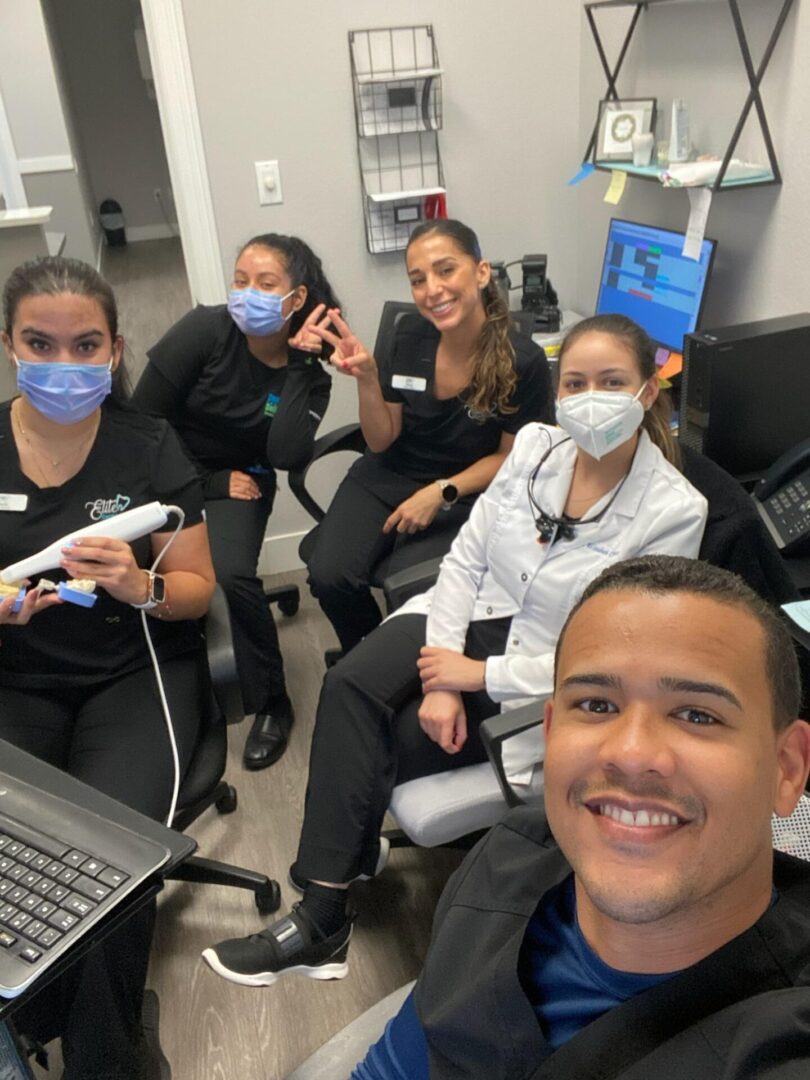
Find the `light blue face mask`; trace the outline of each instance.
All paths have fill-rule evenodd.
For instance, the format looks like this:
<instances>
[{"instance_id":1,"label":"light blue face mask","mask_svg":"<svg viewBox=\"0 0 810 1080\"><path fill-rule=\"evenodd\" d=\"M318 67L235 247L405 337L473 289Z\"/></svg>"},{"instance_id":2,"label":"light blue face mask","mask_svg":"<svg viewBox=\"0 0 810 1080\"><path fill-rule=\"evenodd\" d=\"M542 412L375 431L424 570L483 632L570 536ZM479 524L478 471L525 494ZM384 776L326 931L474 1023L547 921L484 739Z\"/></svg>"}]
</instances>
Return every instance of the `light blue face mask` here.
<instances>
[{"instance_id":1,"label":"light blue face mask","mask_svg":"<svg viewBox=\"0 0 810 1080\"><path fill-rule=\"evenodd\" d=\"M99 407L111 391L112 358L108 365L85 363L35 362L22 360L15 355L14 359L17 367L17 384L20 392L38 412L54 422L67 425L86 419Z\"/></svg>"},{"instance_id":2,"label":"light blue face mask","mask_svg":"<svg viewBox=\"0 0 810 1080\"><path fill-rule=\"evenodd\" d=\"M284 296L251 288L234 288L229 291L228 311L238 328L246 335L262 337L271 335L280 331L293 313L292 309L287 317L282 314L282 304L296 290L292 290Z\"/></svg>"}]
</instances>

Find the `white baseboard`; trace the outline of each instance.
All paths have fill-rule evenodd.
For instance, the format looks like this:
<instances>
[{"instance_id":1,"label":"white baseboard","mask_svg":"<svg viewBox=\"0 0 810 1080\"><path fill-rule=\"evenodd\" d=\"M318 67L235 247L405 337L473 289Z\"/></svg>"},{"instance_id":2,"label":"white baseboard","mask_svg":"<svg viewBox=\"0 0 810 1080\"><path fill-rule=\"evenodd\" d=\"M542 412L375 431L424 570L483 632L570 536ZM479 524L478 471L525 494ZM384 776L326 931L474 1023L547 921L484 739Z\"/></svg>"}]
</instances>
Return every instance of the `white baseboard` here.
<instances>
[{"instance_id":1,"label":"white baseboard","mask_svg":"<svg viewBox=\"0 0 810 1080\"><path fill-rule=\"evenodd\" d=\"M18 159L17 166L20 174L25 175L67 171L76 172L76 164L71 154L61 154Z\"/></svg>"},{"instance_id":2,"label":"white baseboard","mask_svg":"<svg viewBox=\"0 0 810 1080\"><path fill-rule=\"evenodd\" d=\"M298 532L266 537L263 544L258 565L258 574L262 576L294 570L302 569L304 565L298 555L298 546L308 530L303 530Z\"/></svg>"},{"instance_id":3,"label":"white baseboard","mask_svg":"<svg viewBox=\"0 0 810 1080\"><path fill-rule=\"evenodd\" d=\"M165 223L158 223L160 224L137 226L129 226L125 224L126 237L128 242L138 242L169 238L179 236L179 231L176 223L171 227Z\"/></svg>"}]
</instances>

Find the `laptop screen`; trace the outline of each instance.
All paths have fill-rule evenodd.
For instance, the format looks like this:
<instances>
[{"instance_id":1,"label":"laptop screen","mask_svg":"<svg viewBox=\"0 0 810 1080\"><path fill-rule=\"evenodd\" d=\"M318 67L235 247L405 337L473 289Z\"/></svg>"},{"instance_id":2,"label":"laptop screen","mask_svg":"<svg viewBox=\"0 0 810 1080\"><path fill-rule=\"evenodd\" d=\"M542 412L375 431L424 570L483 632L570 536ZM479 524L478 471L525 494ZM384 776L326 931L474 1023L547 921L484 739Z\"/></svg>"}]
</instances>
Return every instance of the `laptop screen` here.
<instances>
[{"instance_id":1,"label":"laptop screen","mask_svg":"<svg viewBox=\"0 0 810 1080\"><path fill-rule=\"evenodd\" d=\"M595 314L623 314L640 324L657 344L677 352L683 351L683 336L696 330L717 242L709 239L702 240L700 258L696 260L682 256L684 233L614 218L610 222Z\"/></svg>"}]
</instances>

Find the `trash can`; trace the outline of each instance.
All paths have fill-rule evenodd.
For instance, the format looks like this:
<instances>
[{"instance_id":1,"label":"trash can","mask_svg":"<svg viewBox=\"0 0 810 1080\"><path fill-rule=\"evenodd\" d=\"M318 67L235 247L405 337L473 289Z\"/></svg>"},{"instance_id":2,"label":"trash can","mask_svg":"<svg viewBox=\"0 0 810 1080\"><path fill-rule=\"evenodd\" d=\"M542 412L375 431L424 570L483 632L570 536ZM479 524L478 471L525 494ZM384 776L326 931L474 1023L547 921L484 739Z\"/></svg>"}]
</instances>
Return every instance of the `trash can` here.
<instances>
[{"instance_id":1,"label":"trash can","mask_svg":"<svg viewBox=\"0 0 810 1080\"><path fill-rule=\"evenodd\" d=\"M105 199L101 203L99 208L101 225L105 233L106 241L109 246L123 246L127 243L124 224L124 219L121 205L115 199Z\"/></svg>"}]
</instances>

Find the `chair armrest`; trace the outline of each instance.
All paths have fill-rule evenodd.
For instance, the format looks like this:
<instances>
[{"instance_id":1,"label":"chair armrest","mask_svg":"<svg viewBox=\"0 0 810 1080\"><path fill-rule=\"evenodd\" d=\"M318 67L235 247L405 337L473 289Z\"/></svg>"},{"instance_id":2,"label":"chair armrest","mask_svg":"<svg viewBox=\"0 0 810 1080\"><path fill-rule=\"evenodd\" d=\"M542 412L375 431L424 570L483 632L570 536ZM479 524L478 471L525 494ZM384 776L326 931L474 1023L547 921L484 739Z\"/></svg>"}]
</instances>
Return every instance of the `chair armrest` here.
<instances>
[{"instance_id":1,"label":"chair armrest","mask_svg":"<svg viewBox=\"0 0 810 1080\"><path fill-rule=\"evenodd\" d=\"M315 462L332 453L346 451L364 452L366 444L359 424L350 424L339 428L320 437L314 442L313 454L308 464L301 469L288 471L288 484L299 503L317 523L323 520L325 512L309 493L306 487L306 480L309 470Z\"/></svg>"},{"instance_id":2,"label":"chair armrest","mask_svg":"<svg viewBox=\"0 0 810 1080\"><path fill-rule=\"evenodd\" d=\"M505 773L502 757L503 744L506 740L542 723L543 709L546 698L531 704L490 717L481 724L479 731L505 800L510 808L523 805L524 801L512 787Z\"/></svg>"},{"instance_id":3,"label":"chair armrest","mask_svg":"<svg viewBox=\"0 0 810 1080\"><path fill-rule=\"evenodd\" d=\"M209 672L214 696L227 724L239 723L245 715L235 658L230 614L225 594L221 586L216 585L208 611L203 621L203 628Z\"/></svg>"},{"instance_id":4,"label":"chair armrest","mask_svg":"<svg viewBox=\"0 0 810 1080\"><path fill-rule=\"evenodd\" d=\"M388 611L392 612L400 607L410 598L428 590L436 582L443 557L436 557L405 568L388 576L382 584Z\"/></svg>"}]
</instances>

